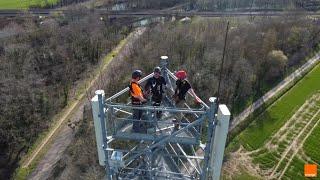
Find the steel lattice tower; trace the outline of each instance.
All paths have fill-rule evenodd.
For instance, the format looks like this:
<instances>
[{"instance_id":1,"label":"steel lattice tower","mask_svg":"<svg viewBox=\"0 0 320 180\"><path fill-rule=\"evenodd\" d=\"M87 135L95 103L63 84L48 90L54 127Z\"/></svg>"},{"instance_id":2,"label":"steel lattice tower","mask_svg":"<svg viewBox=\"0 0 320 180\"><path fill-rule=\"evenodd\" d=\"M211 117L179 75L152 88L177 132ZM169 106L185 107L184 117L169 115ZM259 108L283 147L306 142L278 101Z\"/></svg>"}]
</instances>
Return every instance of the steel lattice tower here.
<instances>
[{"instance_id":1,"label":"steel lattice tower","mask_svg":"<svg viewBox=\"0 0 320 180\"><path fill-rule=\"evenodd\" d=\"M158 107L150 105L151 103L141 106L131 106L128 100L128 95L129 87L106 99L103 90L97 90L95 95L91 100L94 122L97 146L100 165L105 167L106 171L106 179L198 179L202 180L211 179L219 179L221 170L223 157L230 118L230 113L226 105L218 105L215 97L210 97L208 105L203 102L195 108L190 108L189 103L191 94L189 93L185 104L185 108L176 108L171 98L174 91L176 76L167 68L168 60L167 56L161 56L161 66L162 76L165 77L167 84L167 90L164 97L162 105ZM132 123L135 121L132 117L131 109L140 109L144 111L143 119L139 121L144 124L145 129L145 133L137 133L131 132ZM183 113L184 118L181 124L181 128L177 131L173 131L173 120L177 113ZM152 73L140 80L140 84L154 75ZM159 120L155 115L155 111L162 111L162 116Z\"/></svg>"}]
</instances>

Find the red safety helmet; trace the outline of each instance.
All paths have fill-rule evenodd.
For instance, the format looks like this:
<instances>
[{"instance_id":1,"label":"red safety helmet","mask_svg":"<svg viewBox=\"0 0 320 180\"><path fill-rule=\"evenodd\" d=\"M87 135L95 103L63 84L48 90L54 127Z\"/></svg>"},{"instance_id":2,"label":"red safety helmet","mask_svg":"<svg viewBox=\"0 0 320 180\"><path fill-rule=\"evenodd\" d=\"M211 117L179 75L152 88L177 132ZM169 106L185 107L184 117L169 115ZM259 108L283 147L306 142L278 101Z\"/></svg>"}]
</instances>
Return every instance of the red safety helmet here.
<instances>
[{"instance_id":1,"label":"red safety helmet","mask_svg":"<svg viewBox=\"0 0 320 180\"><path fill-rule=\"evenodd\" d=\"M175 76L179 79L183 79L182 80L186 78L187 77L187 73L183 70L179 70L181 71L176 72Z\"/></svg>"}]
</instances>

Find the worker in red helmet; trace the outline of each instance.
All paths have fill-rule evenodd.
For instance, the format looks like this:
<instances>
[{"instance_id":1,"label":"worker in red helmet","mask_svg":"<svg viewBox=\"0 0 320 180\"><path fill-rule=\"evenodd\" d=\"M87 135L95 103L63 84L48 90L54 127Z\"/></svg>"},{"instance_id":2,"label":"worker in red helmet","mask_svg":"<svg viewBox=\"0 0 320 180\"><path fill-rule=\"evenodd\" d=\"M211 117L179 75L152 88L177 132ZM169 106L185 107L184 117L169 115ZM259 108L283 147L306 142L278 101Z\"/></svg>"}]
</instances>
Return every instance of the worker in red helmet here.
<instances>
[{"instance_id":1,"label":"worker in red helmet","mask_svg":"<svg viewBox=\"0 0 320 180\"><path fill-rule=\"evenodd\" d=\"M200 103L201 102L200 98L196 95L193 89L187 79L187 75L186 71L182 70L178 71L175 75L177 77L176 84L175 92L173 97L174 97L175 104L177 108L183 108L185 103L185 98L188 91L190 91L190 92L195 99L196 103ZM177 130L179 129L180 124L184 114L180 113L176 120L174 122L175 126L174 129Z\"/></svg>"}]
</instances>

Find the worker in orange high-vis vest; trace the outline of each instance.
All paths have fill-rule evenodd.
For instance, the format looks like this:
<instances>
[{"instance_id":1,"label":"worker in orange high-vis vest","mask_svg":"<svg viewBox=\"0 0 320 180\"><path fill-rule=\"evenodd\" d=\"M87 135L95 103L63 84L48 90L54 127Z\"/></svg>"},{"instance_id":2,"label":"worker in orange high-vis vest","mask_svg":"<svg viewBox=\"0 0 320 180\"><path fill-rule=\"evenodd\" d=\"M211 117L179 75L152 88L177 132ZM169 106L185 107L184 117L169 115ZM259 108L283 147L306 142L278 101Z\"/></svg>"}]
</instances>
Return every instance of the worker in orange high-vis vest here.
<instances>
[{"instance_id":1,"label":"worker in orange high-vis vest","mask_svg":"<svg viewBox=\"0 0 320 180\"><path fill-rule=\"evenodd\" d=\"M141 87L138 81L141 79L142 75L142 71L140 70L134 70L132 74L132 78L129 86L130 90L131 100L132 106L140 106L145 102L147 101L144 97L142 88ZM140 132L142 131L142 127L143 123L140 122L143 112L142 110L134 109L133 110L133 128L132 126L133 132L141 133Z\"/></svg>"}]
</instances>

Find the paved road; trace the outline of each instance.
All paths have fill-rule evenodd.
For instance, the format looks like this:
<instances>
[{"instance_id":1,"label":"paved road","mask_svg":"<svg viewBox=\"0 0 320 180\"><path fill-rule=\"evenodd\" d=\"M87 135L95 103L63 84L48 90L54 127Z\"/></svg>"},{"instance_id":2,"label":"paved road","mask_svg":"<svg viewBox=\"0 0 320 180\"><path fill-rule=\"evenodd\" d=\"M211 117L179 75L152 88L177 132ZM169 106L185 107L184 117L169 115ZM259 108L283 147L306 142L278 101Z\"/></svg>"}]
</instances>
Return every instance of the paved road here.
<instances>
[{"instance_id":1,"label":"paved road","mask_svg":"<svg viewBox=\"0 0 320 180\"><path fill-rule=\"evenodd\" d=\"M314 65L318 62L320 57L320 53L317 53L314 57L310 59L303 65L298 69L287 77L276 86L270 90L263 96L252 104L236 117L234 118L233 119L229 128L229 131L233 130L237 125L243 121L252 113L260 107L267 101L271 99L273 97L278 93L290 85L296 78L300 77L314 67Z\"/></svg>"}]
</instances>

